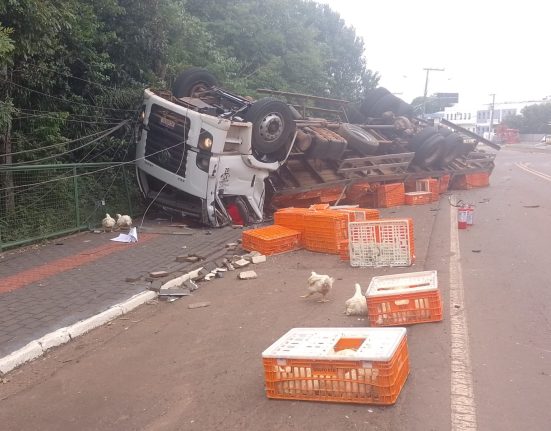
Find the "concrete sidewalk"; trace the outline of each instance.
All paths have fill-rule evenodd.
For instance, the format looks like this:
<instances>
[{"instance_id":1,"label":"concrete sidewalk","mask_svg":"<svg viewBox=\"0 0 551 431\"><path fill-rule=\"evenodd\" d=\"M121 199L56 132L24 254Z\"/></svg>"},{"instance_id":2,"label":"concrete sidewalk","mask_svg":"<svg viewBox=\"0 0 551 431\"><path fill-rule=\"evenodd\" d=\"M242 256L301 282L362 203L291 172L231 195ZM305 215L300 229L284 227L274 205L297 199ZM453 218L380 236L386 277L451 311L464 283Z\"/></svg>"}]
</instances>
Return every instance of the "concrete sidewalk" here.
<instances>
[{"instance_id":1,"label":"concrete sidewalk","mask_svg":"<svg viewBox=\"0 0 551 431\"><path fill-rule=\"evenodd\" d=\"M137 244L125 244L109 241L119 233L108 233L96 234L88 232L54 240L45 245L36 245L0 254L0 358L53 331L97 314L147 289L150 285L148 272L161 270L173 273L188 271L201 264L179 263L174 260L176 256L195 253L206 258L216 256L222 252L226 243L240 238L242 230L229 228L217 229L184 229L172 226L167 222L152 221L144 225Z\"/></svg>"}]
</instances>

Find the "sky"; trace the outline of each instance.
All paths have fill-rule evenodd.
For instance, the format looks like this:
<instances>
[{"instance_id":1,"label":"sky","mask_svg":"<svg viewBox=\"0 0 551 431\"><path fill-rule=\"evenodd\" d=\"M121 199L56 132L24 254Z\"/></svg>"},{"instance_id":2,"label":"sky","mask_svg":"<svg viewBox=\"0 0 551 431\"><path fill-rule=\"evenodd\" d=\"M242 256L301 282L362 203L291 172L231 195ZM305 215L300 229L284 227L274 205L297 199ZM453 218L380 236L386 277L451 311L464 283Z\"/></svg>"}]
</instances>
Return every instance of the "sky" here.
<instances>
[{"instance_id":1,"label":"sky","mask_svg":"<svg viewBox=\"0 0 551 431\"><path fill-rule=\"evenodd\" d=\"M446 70L429 72L428 95L438 92L459 92L460 104L483 104L492 102L490 94L495 93L496 103L514 101L539 100L551 95L551 2L528 0L510 2L490 0L435 1L431 0L414 1L410 0L377 1L359 0L318 0L318 3L325 3L341 15L347 25L354 27L357 35L364 39L365 55L368 67L381 75L380 84L409 103L414 97L423 95L426 75L424 68L440 68Z\"/></svg>"}]
</instances>

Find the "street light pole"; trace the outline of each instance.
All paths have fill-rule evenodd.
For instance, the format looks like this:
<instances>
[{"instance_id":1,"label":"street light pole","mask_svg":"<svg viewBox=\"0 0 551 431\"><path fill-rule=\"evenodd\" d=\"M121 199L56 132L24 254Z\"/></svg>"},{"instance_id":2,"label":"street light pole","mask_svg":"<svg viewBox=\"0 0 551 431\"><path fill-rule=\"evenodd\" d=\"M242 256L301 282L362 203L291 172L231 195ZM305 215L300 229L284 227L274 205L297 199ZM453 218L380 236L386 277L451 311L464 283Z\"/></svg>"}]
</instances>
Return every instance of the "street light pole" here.
<instances>
[{"instance_id":1,"label":"street light pole","mask_svg":"<svg viewBox=\"0 0 551 431\"><path fill-rule=\"evenodd\" d=\"M488 138L491 142L492 138L492 133L494 118L495 98L496 94L494 93L493 93L489 95L492 96L492 100L490 112L490 117L489 132L489 136Z\"/></svg>"},{"instance_id":2,"label":"street light pole","mask_svg":"<svg viewBox=\"0 0 551 431\"><path fill-rule=\"evenodd\" d=\"M442 68L424 68L423 70L427 71L426 72L426 77L424 90L423 99L423 106L422 115L424 119L426 112L426 104L428 87L429 77L429 72L432 71L443 71L446 69Z\"/></svg>"}]
</instances>

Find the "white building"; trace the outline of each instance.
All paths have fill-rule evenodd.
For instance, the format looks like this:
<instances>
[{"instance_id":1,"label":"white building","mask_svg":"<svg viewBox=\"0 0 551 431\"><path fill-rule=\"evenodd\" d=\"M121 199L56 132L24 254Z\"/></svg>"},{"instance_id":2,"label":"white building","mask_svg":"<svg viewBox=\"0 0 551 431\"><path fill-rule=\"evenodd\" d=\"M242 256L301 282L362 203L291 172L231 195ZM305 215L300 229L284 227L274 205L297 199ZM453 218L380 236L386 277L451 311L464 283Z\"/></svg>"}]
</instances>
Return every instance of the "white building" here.
<instances>
[{"instance_id":1,"label":"white building","mask_svg":"<svg viewBox=\"0 0 551 431\"><path fill-rule=\"evenodd\" d=\"M475 107L466 105L457 104L450 107L446 107L443 113L442 118L452 122L468 130L476 133L477 123L476 124L477 116L477 111Z\"/></svg>"}]
</instances>

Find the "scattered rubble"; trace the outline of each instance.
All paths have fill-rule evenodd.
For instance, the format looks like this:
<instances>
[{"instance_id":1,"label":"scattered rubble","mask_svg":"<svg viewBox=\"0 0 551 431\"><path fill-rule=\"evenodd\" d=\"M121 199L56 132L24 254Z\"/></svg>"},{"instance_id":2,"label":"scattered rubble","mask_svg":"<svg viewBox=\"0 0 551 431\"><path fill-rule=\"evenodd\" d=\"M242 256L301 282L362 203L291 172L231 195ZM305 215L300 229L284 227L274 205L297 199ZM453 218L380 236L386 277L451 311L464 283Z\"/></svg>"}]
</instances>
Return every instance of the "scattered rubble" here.
<instances>
[{"instance_id":1,"label":"scattered rubble","mask_svg":"<svg viewBox=\"0 0 551 431\"><path fill-rule=\"evenodd\" d=\"M233 265L239 268L242 268L250 264L250 263L248 260L241 258L240 259L236 261L232 264L235 264Z\"/></svg>"},{"instance_id":2,"label":"scattered rubble","mask_svg":"<svg viewBox=\"0 0 551 431\"><path fill-rule=\"evenodd\" d=\"M252 259L252 263L255 264L265 263L267 260L266 256L264 255L260 255L258 256L253 256Z\"/></svg>"},{"instance_id":3,"label":"scattered rubble","mask_svg":"<svg viewBox=\"0 0 551 431\"><path fill-rule=\"evenodd\" d=\"M252 271L246 271L240 272L238 278L241 280L246 280L255 279L258 277L256 272L251 270Z\"/></svg>"}]
</instances>

